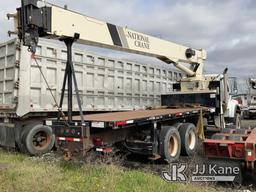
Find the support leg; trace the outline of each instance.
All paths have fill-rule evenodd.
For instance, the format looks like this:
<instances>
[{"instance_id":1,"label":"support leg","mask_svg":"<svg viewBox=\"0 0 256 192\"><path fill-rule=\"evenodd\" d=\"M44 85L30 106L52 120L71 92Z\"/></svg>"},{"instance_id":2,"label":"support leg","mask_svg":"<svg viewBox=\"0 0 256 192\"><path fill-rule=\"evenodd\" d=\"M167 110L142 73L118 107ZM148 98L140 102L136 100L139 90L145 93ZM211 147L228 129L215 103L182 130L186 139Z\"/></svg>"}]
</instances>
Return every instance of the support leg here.
<instances>
[{"instance_id":1,"label":"support leg","mask_svg":"<svg viewBox=\"0 0 256 192\"><path fill-rule=\"evenodd\" d=\"M67 70L66 70L68 82L68 119L70 123L72 120L72 113L73 109L72 104L73 106L72 100L73 98L72 97L73 81L74 83L74 87L78 105L81 119L82 127L83 146L83 150L85 153L85 150L89 148L89 142L90 132L90 128L85 124L83 111L79 94L78 86L76 77L74 67L72 60L72 46L75 39L73 38L65 38L64 41L67 47ZM62 95L63 93L65 91L62 91ZM65 86L64 83L63 86ZM66 73L65 76L66 78Z\"/></svg>"}]
</instances>

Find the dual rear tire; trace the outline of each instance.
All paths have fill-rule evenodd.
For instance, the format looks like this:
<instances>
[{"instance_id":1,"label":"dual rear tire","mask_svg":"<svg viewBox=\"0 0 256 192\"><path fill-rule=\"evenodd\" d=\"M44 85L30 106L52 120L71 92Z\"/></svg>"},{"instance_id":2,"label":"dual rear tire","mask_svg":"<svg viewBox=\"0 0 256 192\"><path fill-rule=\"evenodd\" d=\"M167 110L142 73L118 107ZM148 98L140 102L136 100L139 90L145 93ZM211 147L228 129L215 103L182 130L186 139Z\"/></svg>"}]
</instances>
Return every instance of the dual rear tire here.
<instances>
[{"instance_id":1,"label":"dual rear tire","mask_svg":"<svg viewBox=\"0 0 256 192\"><path fill-rule=\"evenodd\" d=\"M198 138L196 133L196 129L194 125L190 123L185 123L183 124L179 124L179 126L163 126L161 127L160 138L160 153L163 159L169 163L171 163L175 162L179 159L180 155L190 156L194 156L196 154L197 150L198 142Z\"/></svg>"},{"instance_id":2,"label":"dual rear tire","mask_svg":"<svg viewBox=\"0 0 256 192\"><path fill-rule=\"evenodd\" d=\"M171 163L176 161L179 159L181 151L181 139L178 131L176 127L170 126L163 126L161 127L160 138L160 149L161 157L166 161L169 163Z\"/></svg>"},{"instance_id":3,"label":"dual rear tire","mask_svg":"<svg viewBox=\"0 0 256 192\"><path fill-rule=\"evenodd\" d=\"M193 156L196 154L198 146L198 137L196 132L196 128L193 124L189 123L185 123L180 126L179 131L181 138L181 154L187 156Z\"/></svg>"},{"instance_id":4,"label":"dual rear tire","mask_svg":"<svg viewBox=\"0 0 256 192\"><path fill-rule=\"evenodd\" d=\"M27 125L24 129L21 139L23 144L23 152L25 152L31 155L40 155L44 154L48 152L53 148L55 141L55 136L52 131L52 129L51 127L40 124L37 124L33 125Z\"/></svg>"}]
</instances>

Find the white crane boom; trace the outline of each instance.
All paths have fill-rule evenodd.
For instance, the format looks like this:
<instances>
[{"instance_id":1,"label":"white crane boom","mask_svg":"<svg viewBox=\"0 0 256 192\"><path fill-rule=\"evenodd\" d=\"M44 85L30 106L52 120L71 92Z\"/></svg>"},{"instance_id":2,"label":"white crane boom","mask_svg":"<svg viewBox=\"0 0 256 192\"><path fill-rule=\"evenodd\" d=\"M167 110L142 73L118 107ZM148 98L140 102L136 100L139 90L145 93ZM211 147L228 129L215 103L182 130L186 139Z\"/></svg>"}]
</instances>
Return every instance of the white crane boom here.
<instances>
[{"instance_id":1,"label":"white crane boom","mask_svg":"<svg viewBox=\"0 0 256 192\"><path fill-rule=\"evenodd\" d=\"M172 63L176 67L182 71L189 77L198 77L202 76L203 70L203 63L206 58L206 51L202 50L192 49L188 47L164 40L151 36L131 30L126 27L121 27L95 19L73 11L50 4L46 3L39 5L41 1L35 0L22 0L22 8L18 8L17 17L15 17L15 21L18 32L20 38L23 39L24 45L29 46L32 52L35 52L36 46L38 41L38 37L54 38L57 39L71 38L75 37L78 43L106 48L158 58L166 63ZM182 63L190 64L189 67L183 65Z\"/></svg>"}]
</instances>

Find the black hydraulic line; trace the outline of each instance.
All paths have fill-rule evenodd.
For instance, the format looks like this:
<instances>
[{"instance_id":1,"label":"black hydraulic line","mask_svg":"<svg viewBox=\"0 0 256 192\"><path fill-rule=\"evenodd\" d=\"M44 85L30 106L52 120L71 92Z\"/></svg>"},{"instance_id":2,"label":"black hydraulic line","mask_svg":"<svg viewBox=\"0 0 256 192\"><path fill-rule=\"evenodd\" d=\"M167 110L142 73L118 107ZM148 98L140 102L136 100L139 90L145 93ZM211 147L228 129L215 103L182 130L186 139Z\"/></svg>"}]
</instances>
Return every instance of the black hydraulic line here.
<instances>
[{"instance_id":1,"label":"black hydraulic line","mask_svg":"<svg viewBox=\"0 0 256 192\"><path fill-rule=\"evenodd\" d=\"M21 25L22 30L21 28L22 34L21 33L23 41L24 45L25 43L25 18L26 16L25 11L25 7L24 0L21 0L21 10L22 20L20 21L22 22Z\"/></svg>"}]
</instances>

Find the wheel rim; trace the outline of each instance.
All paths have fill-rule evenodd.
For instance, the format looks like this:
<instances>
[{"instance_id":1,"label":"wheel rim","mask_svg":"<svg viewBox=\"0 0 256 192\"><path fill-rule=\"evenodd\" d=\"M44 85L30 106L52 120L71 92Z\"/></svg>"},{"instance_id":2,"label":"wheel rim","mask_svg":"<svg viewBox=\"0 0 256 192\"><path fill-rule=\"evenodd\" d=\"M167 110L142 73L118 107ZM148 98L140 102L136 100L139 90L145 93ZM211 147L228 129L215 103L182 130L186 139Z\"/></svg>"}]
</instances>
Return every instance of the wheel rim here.
<instances>
[{"instance_id":1,"label":"wheel rim","mask_svg":"<svg viewBox=\"0 0 256 192\"><path fill-rule=\"evenodd\" d=\"M37 149L38 150L43 150L47 148L50 143L51 139L50 135L43 131L40 131L36 133L35 134L33 137L33 147Z\"/></svg>"},{"instance_id":2,"label":"wheel rim","mask_svg":"<svg viewBox=\"0 0 256 192\"><path fill-rule=\"evenodd\" d=\"M189 134L188 141L188 146L190 150L193 150L195 148L196 142L196 137L195 132L191 131Z\"/></svg>"},{"instance_id":3,"label":"wheel rim","mask_svg":"<svg viewBox=\"0 0 256 192\"><path fill-rule=\"evenodd\" d=\"M169 143L169 152L170 156L174 157L174 155L175 157L178 151L178 140L176 136L174 135L173 134L170 138Z\"/></svg>"}]
</instances>

